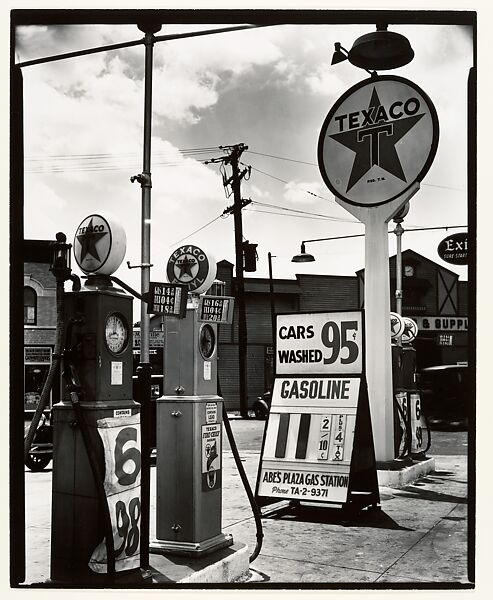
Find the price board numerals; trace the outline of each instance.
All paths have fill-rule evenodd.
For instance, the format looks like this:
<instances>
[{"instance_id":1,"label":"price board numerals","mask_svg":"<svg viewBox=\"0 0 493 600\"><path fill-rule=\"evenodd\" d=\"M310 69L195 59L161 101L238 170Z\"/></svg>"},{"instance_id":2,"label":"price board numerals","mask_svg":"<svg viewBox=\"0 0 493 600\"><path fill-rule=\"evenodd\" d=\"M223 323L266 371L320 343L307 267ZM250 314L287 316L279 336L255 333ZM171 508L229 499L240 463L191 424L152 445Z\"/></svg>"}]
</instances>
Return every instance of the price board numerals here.
<instances>
[{"instance_id":1,"label":"price board numerals","mask_svg":"<svg viewBox=\"0 0 493 600\"><path fill-rule=\"evenodd\" d=\"M114 509L114 515L117 534L121 541L120 545L115 547L115 559L121 555L129 557L134 555L139 548L140 536L139 522L141 514L140 496L129 499L128 506L123 499L119 499L116 503Z\"/></svg>"},{"instance_id":2,"label":"price board numerals","mask_svg":"<svg viewBox=\"0 0 493 600\"><path fill-rule=\"evenodd\" d=\"M119 432L115 440L114 452L115 466L115 473L120 491L111 498L115 502L113 510L113 525L115 537L120 538L115 540L115 557L124 556L130 557L135 554L139 547L140 539L140 533L139 522L141 513L140 494L140 487L137 487L138 495L133 497L133 489L127 489L135 485L141 470L141 455L140 448L136 446L128 446L127 442L138 442L138 431L136 427L124 427Z\"/></svg>"},{"instance_id":3,"label":"price board numerals","mask_svg":"<svg viewBox=\"0 0 493 600\"><path fill-rule=\"evenodd\" d=\"M321 340L324 346L330 350L330 354L323 357L324 364L333 364L340 358L341 365L347 365L356 362L359 355L359 346L356 341L358 328L358 321L343 321L339 324L333 321L329 321L323 325L321 333Z\"/></svg>"},{"instance_id":4,"label":"price board numerals","mask_svg":"<svg viewBox=\"0 0 493 600\"><path fill-rule=\"evenodd\" d=\"M328 460L329 456L329 442L331 425L332 415L321 415L320 424L320 432L318 444L318 451L317 460Z\"/></svg>"},{"instance_id":5,"label":"price board numerals","mask_svg":"<svg viewBox=\"0 0 493 600\"><path fill-rule=\"evenodd\" d=\"M346 425L347 419L346 415L339 415L333 420L335 421L333 437L332 438L332 446L330 452L330 460L336 461L340 461L344 460L344 446Z\"/></svg>"}]
</instances>

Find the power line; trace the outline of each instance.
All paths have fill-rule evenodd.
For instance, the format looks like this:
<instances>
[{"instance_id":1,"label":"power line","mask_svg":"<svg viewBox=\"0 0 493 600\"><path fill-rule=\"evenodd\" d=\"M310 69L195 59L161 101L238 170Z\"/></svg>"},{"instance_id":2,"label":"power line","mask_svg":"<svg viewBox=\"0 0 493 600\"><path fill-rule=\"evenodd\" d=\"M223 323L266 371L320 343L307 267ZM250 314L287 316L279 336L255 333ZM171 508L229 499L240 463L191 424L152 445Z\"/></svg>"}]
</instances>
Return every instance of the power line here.
<instances>
[{"instance_id":1,"label":"power line","mask_svg":"<svg viewBox=\"0 0 493 600\"><path fill-rule=\"evenodd\" d=\"M332 220L327 217L304 215L290 214L271 211L266 210L252 209L244 209L250 212L255 212L274 215L284 217L302 218L306 219L319 220Z\"/></svg>"},{"instance_id":2,"label":"power line","mask_svg":"<svg viewBox=\"0 0 493 600\"><path fill-rule=\"evenodd\" d=\"M223 217L223 215L222 214L217 216L213 219L207 223L181 239L170 245L174 246L193 236L194 235L212 224L219 219Z\"/></svg>"},{"instance_id":3,"label":"power line","mask_svg":"<svg viewBox=\"0 0 493 600\"><path fill-rule=\"evenodd\" d=\"M279 209L280 210L287 211L303 215L309 215L313 217L319 217L330 220L337 221L352 223L358 223L360 222L354 219L349 219L316 213L291 208L278 205L269 204L256 201L252 203L263 207Z\"/></svg>"},{"instance_id":4,"label":"power line","mask_svg":"<svg viewBox=\"0 0 493 600\"><path fill-rule=\"evenodd\" d=\"M258 167L251 166L252 169L261 173L265 175L281 182L289 185L290 182L268 173L257 168ZM326 201L331 202L335 204L335 200L327 198L326 198L308 190L301 190L308 194ZM244 166L248 166L243 163L241 163Z\"/></svg>"},{"instance_id":5,"label":"power line","mask_svg":"<svg viewBox=\"0 0 493 600\"><path fill-rule=\"evenodd\" d=\"M77 154L57 154L26 157L26 163L45 163L52 159L59 161L96 161L94 165L75 164L71 171L120 170L126 168L118 164L98 164L97 160L104 160L108 159L117 160L121 157L140 159L140 154L135 152L126 153L99 153ZM225 146L211 146L207 147L188 148L176 150L183 156L192 158L194 155L207 154L223 150ZM252 154L305 165L319 167L316 163L248 150ZM48 173L63 172L67 169L60 168L55 165L49 165L44 169L37 168L25 169L29 173ZM465 192L462 188L424 182L420 185L461 192ZM171 150L152 153L154 158L174 157L176 152ZM288 181L261 170L256 167L251 167L259 172L288 185ZM156 163L152 166L181 166L181 163ZM324 200L333 201L308 190L304 190L309 194ZM129 168L136 168L133 163ZM195 159L199 162L205 161Z\"/></svg>"},{"instance_id":6,"label":"power line","mask_svg":"<svg viewBox=\"0 0 493 600\"><path fill-rule=\"evenodd\" d=\"M256 152L251 150L247 151L252 154L273 158L280 160L302 164L318 167L319 166L318 164L300 160L283 157L281 157L274 155L264 153Z\"/></svg>"}]
</instances>

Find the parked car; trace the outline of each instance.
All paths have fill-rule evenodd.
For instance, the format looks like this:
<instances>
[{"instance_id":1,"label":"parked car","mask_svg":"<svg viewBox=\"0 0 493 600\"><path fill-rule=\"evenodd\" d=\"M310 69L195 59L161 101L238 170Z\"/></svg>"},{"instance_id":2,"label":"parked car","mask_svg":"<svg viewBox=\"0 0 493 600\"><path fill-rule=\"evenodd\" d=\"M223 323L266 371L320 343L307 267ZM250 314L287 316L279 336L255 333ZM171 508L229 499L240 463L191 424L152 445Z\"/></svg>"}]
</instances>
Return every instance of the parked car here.
<instances>
[{"instance_id":1,"label":"parked car","mask_svg":"<svg viewBox=\"0 0 493 600\"><path fill-rule=\"evenodd\" d=\"M41 471L49 464L53 457L53 428L49 421L47 414L43 414L34 435L30 450L25 459L25 465L32 471ZM25 424L25 434L29 429L29 424Z\"/></svg>"},{"instance_id":2,"label":"parked car","mask_svg":"<svg viewBox=\"0 0 493 600\"><path fill-rule=\"evenodd\" d=\"M468 381L468 365L453 365L441 365L424 368L420 370L418 380L421 393L423 411L431 428L467 428L470 402L475 401L470 396Z\"/></svg>"},{"instance_id":3,"label":"parked car","mask_svg":"<svg viewBox=\"0 0 493 600\"><path fill-rule=\"evenodd\" d=\"M257 398L252 407L256 418L260 420L265 420L269 413L271 405L271 391L267 391Z\"/></svg>"}]
</instances>

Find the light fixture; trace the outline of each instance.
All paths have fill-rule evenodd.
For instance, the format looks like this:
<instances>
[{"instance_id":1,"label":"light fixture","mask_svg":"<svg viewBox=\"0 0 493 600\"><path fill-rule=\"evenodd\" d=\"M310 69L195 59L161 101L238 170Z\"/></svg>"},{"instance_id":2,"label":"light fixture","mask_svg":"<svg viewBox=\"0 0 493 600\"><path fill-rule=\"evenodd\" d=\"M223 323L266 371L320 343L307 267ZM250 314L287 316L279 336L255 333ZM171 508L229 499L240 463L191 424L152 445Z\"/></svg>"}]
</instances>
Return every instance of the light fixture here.
<instances>
[{"instance_id":1,"label":"light fixture","mask_svg":"<svg viewBox=\"0 0 493 600\"><path fill-rule=\"evenodd\" d=\"M377 23L376 31L369 33L357 38L348 54L349 61L354 65L363 69L384 70L394 69L408 64L414 58L414 53L409 42L405 36L394 32L387 31L387 24Z\"/></svg>"},{"instance_id":2,"label":"light fixture","mask_svg":"<svg viewBox=\"0 0 493 600\"><path fill-rule=\"evenodd\" d=\"M331 61L331 65L337 64L346 60L347 60L348 56L348 51L344 48L343 48L339 42L335 42L335 50Z\"/></svg>"},{"instance_id":3,"label":"light fixture","mask_svg":"<svg viewBox=\"0 0 493 600\"><path fill-rule=\"evenodd\" d=\"M349 58L349 53L339 42L335 42L334 47L335 45L335 50L332 57L331 66L342 62ZM375 71L371 71L363 67L373 78L377 75Z\"/></svg>"},{"instance_id":4,"label":"light fixture","mask_svg":"<svg viewBox=\"0 0 493 600\"><path fill-rule=\"evenodd\" d=\"M308 253L306 253L305 245L302 241L301 246L301 250L300 254L294 255L291 261L292 262L299 263L314 262L315 260L314 256Z\"/></svg>"}]
</instances>

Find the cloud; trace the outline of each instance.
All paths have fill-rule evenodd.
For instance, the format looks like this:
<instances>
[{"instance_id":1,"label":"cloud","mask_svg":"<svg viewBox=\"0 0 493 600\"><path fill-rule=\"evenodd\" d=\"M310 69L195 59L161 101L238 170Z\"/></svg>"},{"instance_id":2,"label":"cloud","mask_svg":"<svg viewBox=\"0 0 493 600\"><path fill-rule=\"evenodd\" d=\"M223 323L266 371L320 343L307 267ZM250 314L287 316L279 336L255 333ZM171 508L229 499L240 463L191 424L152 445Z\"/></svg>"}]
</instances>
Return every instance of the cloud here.
<instances>
[{"instance_id":1,"label":"cloud","mask_svg":"<svg viewBox=\"0 0 493 600\"><path fill-rule=\"evenodd\" d=\"M314 204L318 201L315 195L321 194L322 190L322 185L318 182L313 182L291 181L284 186L284 199L293 204Z\"/></svg>"}]
</instances>

